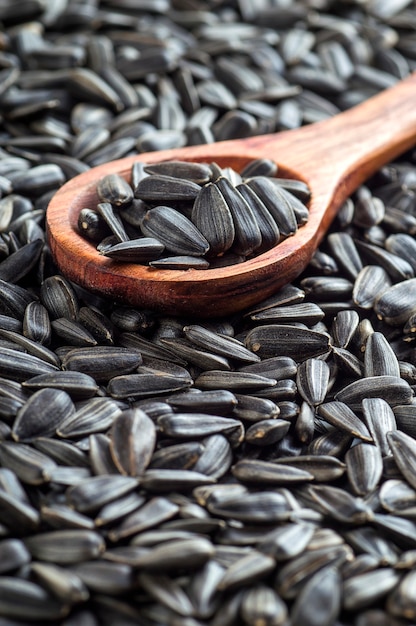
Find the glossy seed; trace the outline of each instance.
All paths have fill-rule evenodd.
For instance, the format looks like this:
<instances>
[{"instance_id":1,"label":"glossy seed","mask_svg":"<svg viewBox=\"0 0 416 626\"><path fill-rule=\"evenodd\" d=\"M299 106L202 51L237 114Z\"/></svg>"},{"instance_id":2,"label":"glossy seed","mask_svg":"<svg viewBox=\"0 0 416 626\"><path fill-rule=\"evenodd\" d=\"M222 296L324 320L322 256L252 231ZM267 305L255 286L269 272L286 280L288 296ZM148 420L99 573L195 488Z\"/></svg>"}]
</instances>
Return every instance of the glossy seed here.
<instances>
[{"instance_id":1,"label":"glossy seed","mask_svg":"<svg viewBox=\"0 0 416 626\"><path fill-rule=\"evenodd\" d=\"M133 476L140 476L145 470L151 459L156 441L156 432L154 424L148 416L144 412L139 409L132 409L124 411L117 417L112 425L110 433L110 450L114 461L121 474Z\"/></svg>"},{"instance_id":2,"label":"glossy seed","mask_svg":"<svg viewBox=\"0 0 416 626\"><path fill-rule=\"evenodd\" d=\"M114 399L143 398L155 396L185 389L191 385L191 381L180 376L174 375L160 371L156 372L122 375L111 378L107 388L108 394Z\"/></svg>"},{"instance_id":3,"label":"glossy seed","mask_svg":"<svg viewBox=\"0 0 416 626\"><path fill-rule=\"evenodd\" d=\"M374 306L375 300L391 286L392 282L386 270L380 266L376 265L366 265L360 270L355 279L352 295L353 300L355 304L364 309L370 309Z\"/></svg>"},{"instance_id":4,"label":"glossy seed","mask_svg":"<svg viewBox=\"0 0 416 626\"><path fill-rule=\"evenodd\" d=\"M25 544L34 558L44 561L55 563L70 564L96 558L105 550L105 544L102 537L97 533L93 531L75 530L67 530L65 531L52 531L34 535L25 539Z\"/></svg>"},{"instance_id":5,"label":"glossy seed","mask_svg":"<svg viewBox=\"0 0 416 626\"><path fill-rule=\"evenodd\" d=\"M186 337L193 343L207 350L232 359L245 362L257 362L260 360L258 356L246 349L242 343L233 338L225 337L206 328L200 325L188 325L183 327L183 331Z\"/></svg>"},{"instance_id":6,"label":"glossy seed","mask_svg":"<svg viewBox=\"0 0 416 626\"><path fill-rule=\"evenodd\" d=\"M94 396L98 390L98 385L92 377L77 371L57 371L50 374L41 374L28 379L23 382L23 388L35 391L46 388L53 389L59 389L66 392L73 400L87 399Z\"/></svg>"},{"instance_id":7,"label":"glossy seed","mask_svg":"<svg viewBox=\"0 0 416 626\"><path fill-rule=\"evenodd\" d=\"M376 446L364 443L360 443L350 448L345 455L346 468L348 477L353 490L355 494L363 496L373 491L379 483L383 470L383 464L380 449Z\"/></svg>"},{"instance_id":8,"label":"glossy seed","mask_svg":"<svg viewBox=\"0 0 416 626\"><path fill-rule=\"evenodd\" d=\"M340 612L342 595L341 580L338 570L334 567L328 566L313 575L306 583L301 590L293 605L290 616L293 626L300 626L306 622L313 626L328 626L334 622Z\"/></svg>"},{"instance_id":9,"label":"glossy seed","mask_svg":"<svg viewBox=\"0 0 416 626\"><path fill-rule=\"evenodd\" d=\"M74 507L78 512L85 513L89 513L99 509L106 504L136 489L138 484L137 480L133 477L116 475L112 476L105 475L103 476L95 476L84 480L79 484L69 488L66 495L68 504Z\"/></svg>"},{"instance_id":10,"label":"glossy seed","mask_svg":"<svg viewBox=\"0 0 416 626\"><path fill-rule=\"evenodd\" d=\"M250 625L263 624L266 626L281 626L285 623L287 616L287 608L285 604L274 590L264 584L259 583L245 592L241 606L241 614L245 623Z\"/></svg>"},{"instance_id":11,"label":"glossy seed","mask_svg":"<svg viewBox=\"0 0 416 626\"><path fill-rule=\"evenodd\" d=\"M170 207L160 205L148 211L143 219L141 227L143 232L147 237L154 238L161 242L167 250L180 255L202 256L208 252L209 248L209 244L205 237L199 231L190 220L181 213Z\"/></svg>"},{"instance_id":12,"label":"glossy seed","mask_svg":"<svg viewBox=\"0 0 416 626\"><path fill-rule=\"evenodd\" d=\"M298 367L296 382L298 390L303 399L310 403L313 407L320 404L324 401L328 388L330 374L330 370L328 364L324 360L312 358L304 360Z\"/></svg>"},{"instance_id":13,"label":"glossy seed","mask_svg":"<svg viewBox=\"0 0 416 626\"><path fill-rule=\"evenodd\" d=\"M50 621L64 618L69 612L69 605L63 603L50 595L42 586L24 579L18 579L13 576L3 576L0 581L0 613L5 619L9 618L13 621L18 620L41 620Z\"/></svg>"},{"instance_id":14,"label":"glossy seed","mask_svg":"<svg viewBox=\"0 0 416 626\"><path fill-rule=\"evenodd\" d=\"M65 419L75 413L75 407L70 397L65 391L46 388L35 392L18 412L13 424L12 432L12 436L15 441L29 441L36 437L43 436L51 436ZM37 419L33 418L37 415Z\"/></svg>"},{"instance_id":15,"label":"glossy seed","mask_svg":"<svg viewBox=\"0 0 416 626\"><path fill-rule=\"evenodd\" d=\"M398 360L385 335L380 332L373 332L368 338L365 344L364 361L364 376L391 376L400 378L400 368Z\"/></svg>"},{"instance_id":16,"label":"glossy seed","mask_svg":"<svg viewBox=\"0 0 416 626\"><path fill-rule=\"evenodd\" d=\"M257 195L272 215L282 236L287 237L293 235L297 230L297 223L295 211L291 204L291 194L287 194L284 189L280 188L267 177L261 176L248 179L246 183Z\"/></svg>"},{"instance_id":17,"label":"glossy seed","mask_svg":"<svg viewBox=\"0 0 416 626\"><path fill-rule=\"evenodd\" d=\"M374 310L378 317L387 323L395 326L405 323L406 321L414 311L414 295L416 292L416 279L412 278L408 280L404 280L392 286L381 294L376 300L374 304Z\"/></svg>"},{"instance_id":18,"label":"glossy seed","mask_svg":"<svg viewBox=\"0 0 416 626\"><path fill-rule=\"evenodd\" d=\"M75 348L67 353L63 359L62 364L62 368L68 371L79 371L92 377L98 382L106 382L115 376L134 371L142 363L142 358L140 354L137 350L131 350L121 347L101 346L97 346L91 349L87 347Z\"/></svg>"},{"instance_id":19,"label":"glossy seed","mask_svg":"<svg viewBox=\"0 0 416 626\"><path fill-rule=\"evenodd\" d=\"M158 204L162 201L183 201L195 199L200 190L200 186L194 182L189 180L167 175L156 174L144 178L139 182L134 191L135 197L148 202Z\"/></svg>"},{"instance_id":20,"label":"glossy seed","mask_svg":"<svg viewBox=\"0 0 416 626\"><path fill-rule=\"evenodd\" d=\"M143 237L143 238L120 242L107 248L101 252L102 255L117 261L135 263L146 263L154 260L164 251L165 247L163 243L152 237Z\"/></svg>"},{"instance_id":21,"label":"glossy seed","mask_svg":"<svg viewBox=\"0 0 416 626\"><path fill-rule=\"evenodd\" d=\"M98 397L87 400L79 407L77 411L67 414L57 427L56 433L59 437L66 438L75 438L89 435L98 432L105 431L111 427L116 418L120 415L121 411L120 407L113 401L106 397L102 398Z\"/></svg>"},{"instance_id":22,"label":"glossy seed","mask_svg":"<svg viewBox=\"0 0 416 626\"><path fill-rule=\"evenodd\" d=\"M64 278L58 275L47 277L43 282L40 291L40 298L43 304L47 309L53 319L62 317L75 320L78 316L79 306L78 299L70 283Z\"/></svg>"},{"instance_id":23,"label":"glossy seed","mask_svg":"<svg viewBox=\"0 0 416 626\"><path fill-rule=\"evenodd\" d=\"M392 453L396 463L401 473L411 486L416 487L416 449L415 440L407 434L400 431L400 429L387 434L387 439Z\"/></svg>"},{"instance_id":24,"label":"glossy seed","mask_svg":"<svg viewBox=\"0 0 416 626\"><path fill-rule=\"evenodd\" d=\"M67 602L73 604L86 602L89 598L89 594L88 590L82 581L76 575L62 567L50 563L36 562L31 564L30 571L34 574L36 579L42 586L47 588L52 594L63 602Z\"/></svg>"},{"instance_id":25,"label":"glossy seed","mask_svg":"<svg viewBox=\"0 0 416 626\"><path fill-rule=\"evenodd\" d=\"M411 402L413 395L413 391L407 382L396 376L374 376L368 377L352 382L336 394L335 399L345 403L353 410L360 408L363 399L380 397L393 406L397 404L407 404Z\"/></svg>"},{"instance_id":26,"label":"glossy seed","mask_svg":"<svg viewBox=\"0 0 416 626\"><path fill-rule=\"evenodd\" d=\"M352 436L360 438L364 441L371 442L372 440L371 436L366 426L354 412L351 406L339 400L326 403L320 405L318 410L320 415L327 421L338 428L347 432Z\"/></svg>"},{"instance_id":27,"label":"glossy seed","mask_svg":"<svg viewBox=\"0 0 416 626\"><path fill-rule=\"evenodd\" d=\"M108 202L117 206L121 206L130 203L133 199L133 191L128 183L119 174L108 174L101 179L100 179L97 185L97 193L101 202Z\"/></svg>"},{"instance_id":28,"label":"glossy seed","mask_svg":"<svg viewBox=\"0 0 416 626\"><path fill-rule=\"evenodd\" d=\"M263 485L267 486L272 485L287 485L311 481L315 478L309 472L299 468L265 461L247 459L239 461L232 469L233 474L237 479L246 484Z\"/></svg>"},{"instance_id":29,"label":"glossy seed","mask_svg":"<svg viewBox=\"0 0 416 626\"><path fill-rule=\"evenodd\" d=\"M26 306L23 322L23 334L28 338L44 345L49 345L51 338L51 329L49 317L47 309L38 301L33 301Z\"/></svg>"},{"instance_id":30,"label":"glossy seed","mask_svg":"<svg viewBox=\"0 0 416 626\"><path fill-rule=\"evenodd\" d=\"M231 212L225 199L218 187L212 183L208 183L202 187L195 199L192 210L192 221L208 242L210 247L209 250L211 255L215 256L224 254L232 245L234 241L235 229Z\"/></svg>"},{"instance_id":31,"label":"glossy seed","mask_svg":"<svg viewBox=\"0 0 416 626\"><path fill-rule=\"evenodd\" d=\"M2 467L9 468L25 483L32 485L39 485L49 481L50 477L50 472L56 467L56 463L48 456L34 449L26 444L7 441L2 441L0 444L0 460Z\"/></svg>"},{"instance_id":32,"label":"glossy seed","mask_svg":"<svg viewBox=\"0 0 416 626\"><path fill-rule=\"evenodd\" d=\"M329 340L328 336L320 332L289 325L266 325L256 327L249 331L245 340L245 344L247 348L257 354L263 359L278 356L286 356L299 360L314 357L324 353L329 349Z\"/></svg>"},{"instance_id":33,"label":"glossy seed","mask_svg":"<svg viewBox=\"0 0 416 626\"><path fill-rule=\"evenodd\" d=\"M387 456L390 452L390 448L386 434L397 429L396 423L395 414L389 404L384 400L380 398L364 398L362 401L362 407L363 417L374 442L380 449L382 456Z\"/></svg>"},{"instance_id":34,"label":"glossy seed","mask_svg":"<svg viewBox=\"0 0 416 626\"><path fill-rule=\"evenodd\" d=\"M28 378L41 373L50 373L58 371L58 367L36 356L5 347L0 347L0 373L3 377L22 382Z\"/></svg>"},{"instance_id":35,"label":"glossy seed","mask_svg":"<svg viewBox=\"0 0 416 626\"><path fill-rule=\"evenodd\" d=\"M376 601L381 599L396 586L399 581L399 575L391 568L381 568L373 571L352 577L344 582L343 591L343 605L348 610L354 607L354 611L373 605Z\"/></svg>"},{"instance_id":36,"label":"glossy seed","mask_svg":"<svg viewBox=\"0 0 416 626\"><path fill-rule=\"evenodd\" d=\"M249 205L235 186L224 176L220 176L215 182L215 184L227 203L234 225L234 234L233 251L244 256L249 255L261 245L261 233L253 212Z\"/></svg>"}]
</instances>

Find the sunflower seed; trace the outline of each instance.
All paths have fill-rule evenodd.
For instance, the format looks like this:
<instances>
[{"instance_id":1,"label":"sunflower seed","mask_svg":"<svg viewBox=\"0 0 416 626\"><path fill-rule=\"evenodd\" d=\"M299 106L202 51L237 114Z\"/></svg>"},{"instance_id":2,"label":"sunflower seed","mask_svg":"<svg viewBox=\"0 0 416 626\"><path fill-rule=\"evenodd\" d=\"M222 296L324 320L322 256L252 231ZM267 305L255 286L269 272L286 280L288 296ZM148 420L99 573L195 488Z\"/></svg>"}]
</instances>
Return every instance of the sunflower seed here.
<instances>
[{"instance_id":1,"label":"sunflower seed","mask_svg":"<svg viewBox=\"0 0 416 626\"><path fill-rule=\"evenodd\" d=\"M263 359L279 356L285 356L299 360L310 358L323 354L329 350L329 340L328 336L322 333L289 325L266 325L253 328L247 335L245 340L245 344L248 349L257 354Z\"/></svg>"},{"instance_id":2,"label":"sunflower seed","mask_svg":"<svg viewBox=\"0 0 416 626\"><path fill-rule=\"evenodd\" d=\"M105 544L101 536L93 531L83 530L65 530L61 531L52 531L30 536L25 539L25 544L28 549L34 558L54 563L69 564L97 558L102 554L105 548Z\"/></svg>"},{"instance_id":3,"label":"sunflower seed","mask_svg":"<svg viewBox=\"0 0 416 626\"><path fill-rule=\"evenodd\" d=\"M346 468L349 481L355 494L363 496L369 493L375 489L379 482L383 471L382 457L379 448L373 445L364 443L360 443L350 448L345 455Z\"/></svg>"},{"instance_id":4,"label":"sunflower seed","mask_svg":"<svg viewBox=\"0 0 416 626\"><path fill-rule=\"evenodd\" d=\"M235 339L230 337L225 337L199 325L188 325L183 327L183 331L186 337L193 343L207 350L239 361L248 362L258 362L260 358L245 348L243 344Z\"/></svg>"},{"instance_id":5,"label":"sunflower seed","mask_svg":"<svg viewBox=\"0 0 416 626\"><path fill-rule=\"evenodd\" d=\"M313 407L320 404L324 401L328 388L330 372L328 364L323 360L315 358L310 358L302 362L298 368L296 382L298 390L303 399L310 403Z\"/></svg>"},{"instance_id":6,"label":"sunflower seed","mask_svg":"<svg viewBox=\"0 0 416 626\"><path fill-rule=\"evenodd\" d=\"M74 400L78 400L87 399L97 394L98 386L94 379L86 374L74 371L58 371L51 374L41 374L25 380L22 384L23 388L30 390L35 391L47 388L52 389L61 390L65 392Z\"/></svg>"},{"instance_id":7,"label":"sunflower seed","mask_svg":"<svg viewBox=\"0 0 416 626\"><path fill-rule=\"evenodd\" d=\"M395 414L389 404L384 400L380 398L364 398L362 401L362 407L363 417L374 442L380 449L382 456L387 456L390 452L390 448L387 437L387 433L396 430L396 423Z\"/></svg>"},{"instance_id":8,"label":"sunflower seed","mask_svg":"<svg viewBox=\"0 0 416 626\"><path fill-rule=\"evenodd\" d=\"M156 260L159 255L164 251L165 247L159 240L152 237L143 237L143 238L120 242L107 248L100 253L116 261L136 263L146 263L150 261Z\"/></svg>"},{"instance_id":9,"label":"sunflower seed","mask_svg":"<svg viewBox=\"0 0 416 626\"><path fill-rule=\"evenodd\" d=\"M410 404L413 396L413 391L407 382L400 378L395 376L381 376L373 376L352 382L335 395L336 400L340 401L346 404L353 410L360 408L362 401L366 398L382 398L392 406L399 404Z\"/></svg>"},{"instance_id":10,"label":"sunflower seed","mask_svg":"<svg viewBox=\"0 0 416 626\"><path fill-rule=\"evenodd\" d=\"M108 174L101 179L100 179L97 185L97 193L101 202L109 203L113 205L120 206L130 203L133 199L133 191L128 183L119 174Z\"/></svg>"},{"instance_id":11,"label":"sunflower seed","mask_svg":"<svg viewBox=\"0 0 416 626\"><path fill-rule=\"evenodd\" d=\"M166 576L141 572L138 578L139 585L155 600L160 602L164 606L168 607L182 618L193 614L194 610L193 606L188 596L179 584Z\"/></svg>"},{"instance_id":12,"label":"sunflower seed","mask_svg":"<svg viewBox=\"0 0 416 626\"><path fill-rule=\"evenodd\" d=\"M153 237L159 241L170 251L179 254L194 256L202 256L208 252L209 248L209 243L194 225L183 214L176 210L167 206L156 206L145 214L141 224L142 232L148 237Z\"/></svg>"},{"instance_id":13,"label":"sunflower seed","mask_svg":"<svg viewBox=\"0 0 416 626\"><path fill-rule=\"evenodd\" d=\"M313 575L304 585L295 601L290 614L291 622L294 626L304 624L306 619L310 624L332 624L340 612L342 591L340 575L338 571L335 567L327 566Z\"/></svg>"},{"instance_id":14,"label":"sunflower seed","mask_svg":"<svg viewBox=\"0 0 416 626\"><path fill-rule=\"evenodd\" d=\"M106 504L132 491L137 488L138 482L134 477L124 476L112 476L105 475L101 476L96 476L86 479L74 487L70 487L67 491L67 498L68 504L74 507L78 512L85 513L89 513L99 509Z\"/></svg>"},{"instance_id":15,"label":"sunflower seed","mask_svg":"<svg viewBox=\"0 0 416 626\"><path fill-rule=\"evenodd\" d=\"M285 465L280 465L277 463L271 463L266 461L252 460L248 459L239 461L233 466L232 471L234 476L243 483L259 485L280 485L301 483L310 481L314 479L313 475L302 469L293 466Z\"/></svg>"},{"instance_id":16,"label":"sunflower seed","mask_svg":"<svg viewBox=\"0 0 416 626\"><path fill-rule=\"evenodd\" d=\"M50 472L55 469L56 465L54 461L48 456L34 449L27 444L17 443L8 441L0 442L0 461L3 467L7 467L16 473L20 480L31 485L38 485L49 481L50 476Z\"/></svg>"},{"instance_id":17,"label":"sunflower seed","mask_svg":"<svg viewBox=\"0 0 416 626\"><path fill-rule=\"evenodd\" d=\"M144 412L137 408L121 412L115 420L112 425L110 433L110 449L114 462L121 474L133 476L140 476L145 470L151 459L156 439L156 431L153 423Z\"/></svg>"},{"instance_id":18,"label":"sunflower seed","mask_svg":"<svg viewBox=\"0 0 416 626\"><path fill-rule=\"evenodd\" d=\"M0 608L0 614L6 618L21 620L49 620L61 619L67 615L69 611L69 605L63 604L45 591L43 587L24 579L17 579L11 576L3 576L0 582L1 597Z\"/></svg>"},{"instance_id":19,"label":"sunflower seed","mask_svg":"<svg viewBox=\"0 0 416 626\"><path fill-rule=\"evenodd\" d=\"M191 381L180 376L173 375L160 371L159 372L143 373L116 376L111 379L107 388L108 394L115 399L143 398L156 396L162 394L166 394L185 389L191 385Z\"/></svg>"},{"instance_id":20,"label":"sunflower seed","mask_svg":"<svg viewBox=\"0 0 416 626\"><path fill-rule=\"evenodd\" d=\"M400 368L398 360L395 354L384 335L379 332L373 332L368 338L365 345L364 360L364 376L390 376L400 378Z\"/></svg>"},{"instance_id":21,"label":"sunflower seed","mask_svg":"<svg viewBox=\"0 0 416 626\"><path fill-rule=\"evenodd\" d=\"M31 564L30 571L41 584L45 587L56 597L63 602L67 602L73 604L85 602L89 599L89 593L83 582L75 575L62 567L57 566L50 563L35 562Z\"/></svg>"},{"instance_id":22,"label":"sunflower seed","mask_svg":"<svg viewBox=\"0 0 416 626\"><path fill-rule=\"evenodd\" d=\"M347 610L353 607L360 609L370 606L382 598L396 586L400 579L398 574L391 568L381 568L370 572L353 577L344 582L343 588L344 606Z\"/></svg>"},{"instance_id":23,"label":"sunflower seed","mask_svg":"<svg viewBox=\"0 0 416 626\"><path fill-rule=\"evenodd\" d=\"M230 210L224 197L218 187L212 183L208 183L202 187L195 199L192 210L192 221L208 241L210 248L210 254L215 255L223 255L232 245L234 240L235 232L234 224Z\"/></svg>"},{"instance_id":24,"label":"sunflower seed","mask_svg":"<svg viewBox=\"0 0 416 626\"><path fill-rule=\"evenodd\" d=\"M77 371L89 375L98 382L106 382L113 378L114 376L132 372L141 364L142 360L140 353L136 350L131 350L123 347L97 346L92 349L88 347L75 348L70 350L62 360L62 369L69 371Z\"/></svg>"},{"instance_id":25,"label":"sunflower seed","mask_svg":"<svg viewBox=\"0 0 416 626\"><path fill-rule=\"evenodd\" d=\"M121 409L115 402L108 398L93 398L85 401L82 406L72 413L68 415L61 421L56 430L56 434L60 437L67 438L76 438L98 432L107 430L114 422L121 413Z\"/></svg>"},{"instance_id":26,"label":"sunflower seed","mask_svg":"<svg viewBox=\"0 0 416 626\"><path fill-rule=\"evenodd\" d=\"M69 395L65 391L46 388L35 392L18 412L13 424L12 432L12 436L15 441L29 441L34 438L40 436L51 436L63 421L67 417L75 413L75 407ZM35 423L32 415L38 415L38 419Z\"/></svg>"},{"instance_id":27,"label":"sunflower seed","mask_svg":"<svg viewBox=\"0 0 416 626\"><path fill-rule=\"evenodd\" d=\"M72 565L70 571L80 579L86 586L89 590L100 594L117 595L127 592L133 588L133 575L131 566L123 564L108 562L104 560L96 559L97 560L79 563Z\"/></svg>"}]
</instances>

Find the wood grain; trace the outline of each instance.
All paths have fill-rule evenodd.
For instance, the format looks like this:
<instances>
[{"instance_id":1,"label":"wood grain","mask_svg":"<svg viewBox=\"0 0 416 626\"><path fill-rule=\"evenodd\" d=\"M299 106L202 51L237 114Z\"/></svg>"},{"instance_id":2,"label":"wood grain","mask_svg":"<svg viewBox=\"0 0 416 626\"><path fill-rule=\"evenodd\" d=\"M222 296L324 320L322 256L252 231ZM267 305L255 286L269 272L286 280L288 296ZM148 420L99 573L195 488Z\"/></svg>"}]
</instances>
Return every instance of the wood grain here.
<instances>
[{"instance_id":1,"label":"wood grain","mask_svg":"<svg viewBox=\"0 0 416 626\"><path fill-rule=\"evenodd\" d=\"M153 309L170 314L188 314L203 318L218 317L239 311L262 300L299 275L309 261L342 203L362 183L382 166L416 144L416 73L394 87L350 110L327 120L288 132L139 155L111 162L88 171L67 182L53 197L47 211L47 231L52 254L62 273L76 283L90 290L136 307ZM302 179L311 187L310 220L293 236L267 252L241 264L210 270L158 270L138 265L116 263L99 255L94 246L78 234L76 225L79 212L83 207L94 207L97 201L95 189L99 178L115 171L129 180L132 165L136 160L148 163L176 159L192 161L216 162L221 166L229 166L238 171L251 160L263 157L272 158L279 166L279 175Z\"/></svg>"}]
</instances>

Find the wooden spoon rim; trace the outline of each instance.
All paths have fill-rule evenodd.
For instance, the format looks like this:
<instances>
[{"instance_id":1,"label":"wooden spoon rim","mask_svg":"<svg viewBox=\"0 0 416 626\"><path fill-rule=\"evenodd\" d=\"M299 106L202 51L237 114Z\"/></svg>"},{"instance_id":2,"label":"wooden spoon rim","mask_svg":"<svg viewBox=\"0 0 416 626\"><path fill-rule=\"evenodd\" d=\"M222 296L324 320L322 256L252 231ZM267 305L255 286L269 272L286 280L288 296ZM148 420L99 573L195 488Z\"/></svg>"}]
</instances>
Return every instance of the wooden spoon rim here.
<instances>
[{"instance_id":1,"label":"wooden spoon rim","mask_svg":"<svg viewBox=\"0 0 416 626\"><path fill-rule=\"evenodd\" d=\"M266 270L271 271L281 260L299 250L299 234L303 244L314 236L320 216L318 205L313 195L309 203L309 221L301 226L296 234L283 240L279 244L260 254L241 263L218 268L180 270L164 269L155 269L141 264L116 262L99 254L94 243L87 240L78 232L77 221L80 210L85 207L93 208L98 200L95 189L98 182L102 177L110 172L120 174L129 180L132 164L137 161L149 163L164 160L172 160L174 156L167 159L165 151L120 159L93 168L81 174L64 184L52 198L47 211L47 232L52 251L57 257L58 265L73 266L73 278L79 275L82 280L87 264L91 272L91 264L95 266L97 272L127 279L152 283L169 282L176 283L180 282L197 283L231 279L239 275L243 280L244 275ZM230 152L215 160L219 165L240 161L242 166L253 159L260 158L257 153L236 156ZM305 178L279 164L279 177L295 178L301 180ZM181 148L180 153L181 160L187 160L186 152ZM206 160L199 149L197 160L201 162ZM118 287L115 283L115 294Z\"/></svg>"}]
</instances>

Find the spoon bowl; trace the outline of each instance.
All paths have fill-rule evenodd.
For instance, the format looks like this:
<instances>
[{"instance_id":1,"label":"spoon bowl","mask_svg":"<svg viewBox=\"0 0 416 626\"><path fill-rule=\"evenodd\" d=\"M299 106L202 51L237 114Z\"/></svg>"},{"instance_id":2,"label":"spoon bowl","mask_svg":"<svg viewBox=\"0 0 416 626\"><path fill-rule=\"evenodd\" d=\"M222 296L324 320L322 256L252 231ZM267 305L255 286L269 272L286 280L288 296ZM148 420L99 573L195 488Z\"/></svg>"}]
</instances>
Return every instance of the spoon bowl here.
<instances>
[{"instance_id":1,"label":"spoon bowl","mask_svg":"<svg viewBox=\"0 0 416 626\"><path fill-rule=\"evenodd\" d=\"M219 317L237 312L260 302L297 277L307 265L343 202L362 183L382 166L416 144L416 73L356 107L332 118L291 131L172 150L142 154L113 161L91 169L68 182L53 197L47 210L46 221L49 243L55 262L66 277L89 290L135 307L152 309L169 314L191 315L202 318ZM310 188L309 219L296 233L269 250L243 263L208 270L162 270L136 264L118 263L100 255L94 245L78 234L77 221L79 213L83 207L93 208L98 202L96 187L99 180L108 173L118 173L129 181L132 166L135 161L150 163L169 160L181 160L212 163L239 171L250 161L266 157L274 160L279 167L278 176L294 178L306 182Z\"/></svg>"}]
</instances>

